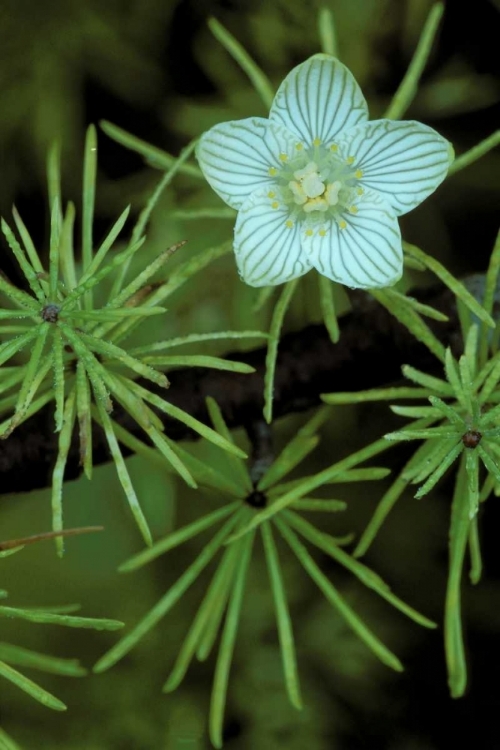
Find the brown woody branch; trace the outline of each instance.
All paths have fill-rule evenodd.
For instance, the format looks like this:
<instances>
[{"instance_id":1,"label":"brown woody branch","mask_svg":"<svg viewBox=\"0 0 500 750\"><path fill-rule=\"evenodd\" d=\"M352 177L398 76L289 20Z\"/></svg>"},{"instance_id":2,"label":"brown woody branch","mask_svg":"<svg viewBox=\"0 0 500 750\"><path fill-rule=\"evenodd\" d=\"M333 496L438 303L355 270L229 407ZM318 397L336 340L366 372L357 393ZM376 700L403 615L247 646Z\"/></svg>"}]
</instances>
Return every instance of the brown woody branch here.
<instances>
[{"instance_id":1,"label":"brown woody branch","mask_svg":"<svg viewBox=\"0 0 500 750\"><path fill-rule=\"evenodd\" d=\"M321 392L353 391L382 386L401 379L401 365L408 363L435 374L442 374L442 365L414 337L367 294L357 292L352 295L353 311L341 318L341 340L333 346L323 325L311 325L298 332L285 334L281 339L276 371L274 398L274 418L318 406ZM255 373L248 375L198 368L183 369L169 372L170 388L167 395L169 401L204 422L209 422L204 399L210 395L218 402L229 427L252 427L261 417L263 405L263 379L266 349L262 347L245 353L229 353L226 358L245 362L255 367ZM54 432L53 404L50 404L17 428L7 440L0 442L0 493L22 492L50 486L52 470L57 453L57 436ZM455 351L460 350L460 335L453 295L441 286L413 294L421 300L432 305L449 316L447 323L427 322L439 339ZM196 436L181 423L164 417L165 433L174 440L193 440ZM96 465L110 460L109 452L101 430L95 426L93 460ZM66 479L73 479L81 475L76 434L67 461ZM140 438L143 432L125 411L116 404L113 418Z\"/></svg>"}]
</instances>

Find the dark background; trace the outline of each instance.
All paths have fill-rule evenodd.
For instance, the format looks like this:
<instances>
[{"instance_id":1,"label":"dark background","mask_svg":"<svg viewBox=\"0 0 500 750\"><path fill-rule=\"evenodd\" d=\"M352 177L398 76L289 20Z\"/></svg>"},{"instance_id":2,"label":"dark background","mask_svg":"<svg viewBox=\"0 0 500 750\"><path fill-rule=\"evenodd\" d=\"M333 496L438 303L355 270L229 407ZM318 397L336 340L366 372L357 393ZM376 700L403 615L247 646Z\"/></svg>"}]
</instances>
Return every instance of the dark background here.
<instances>
[{"instance_id":1,"label":"dark background","mask_svg":"<svg viewBox=\"0 0 500 750\"><path fill-rule=\"evenodd\" d=\"M206 18L214 14L243 44L277 85L290 68L318 50L315 3L289 2L132 1L20 0L4 3L0 10L0 208L7 216L14 201L40 248L46 243L45 156L52 139L60 138L63 148L63 179L66 198L78 200L81 177L81 154L86 125L106 119L174 155L194 135L218 120L253 114L257 101L246 80L207 32ZM301 587L299 632L306 704L313 707L299 730L277 691L264 689L248 664L266 659L267 635L258 645L248 627L243 634L249 662L237 661L227 712L227 748L340 748L344 750L444 750L459 744L496 749L498 741L500 568L498 552L499 501L492 496L480 519L485 575L474 591L464 580L464 612L469 658L469 687L466 697L455 702L448 697L441 633L419 633L380 606L355 597L399 649L407 670L403 676L389 674L362 659L366 656L343 631L337 632L315 595ZM194 738L188 748L206 747L196 727L204 721L211 667L191 673L177 700L167 704L159 688L191 610L182 611L172 633L164 628L140 654L116 669L112 682L74 686L61 681L54 690L71 704L67 717L50 716L24 696L12 699L10 686L1 685L0 721L27 748L135 750L178 747L158 730L184 710ZM406 117L421 119L451 140L459 155L498 128L500 109L499 4L483 1L448 2L442 26L417 97ZM497 232L500 158L497 150L446 182L435 197L401 221L405 238L432 252L457 275L484 271ZM440 622L446 574L446 547L451 478L427 500L400 502L366 560L390 582L401 596ZM342 0L327 3L336 16L340 55L360 79L374 117L380 115L405 72L429 5L425 0L354 3ZM7 563L7 588L17 587L25 600L61 588L61 597L86 600L88 615L94 600L110 603L102 615L135 621L162 590L162 565L156 566L154 584L143 583L139 597L133 580L117 590L134 600L121 610L105 586L115 587L112 571L132 550L120 516L116 547L101 553L105 574L76 557L93 553L92 542L76 543L67 573L48 559L52 551L29 552L24 570ZM99 134L99 191L95 233L103 233L118 209L131 202L136 213L160 176L137 156ZM387 430L387 413L382 407L364 407L341 418L343 426L367 443L366 423L373 438ZM46 651L79 653L90 665L106 647L96 634L72 641L66 636L48 636ZM48 503L29 495L4 499L5 537L18 534L18 524L33 512ZM201 188L181 182L173 189L175 206L197 200ZM17 270L4 243L0 249L0 268L15 281ZM374 496L352 520L362 529L376 500ZM327 460L340 438L327 431L324 452ZM279 440L294 431L301 418L278 427ZM32 581L32 565L45 564L38 586ZM100 491L113 485L106 474ZM224 60L219 76L212 72ZM258 620L258 606L249 605Z\"/></svg>"}]
</instances>

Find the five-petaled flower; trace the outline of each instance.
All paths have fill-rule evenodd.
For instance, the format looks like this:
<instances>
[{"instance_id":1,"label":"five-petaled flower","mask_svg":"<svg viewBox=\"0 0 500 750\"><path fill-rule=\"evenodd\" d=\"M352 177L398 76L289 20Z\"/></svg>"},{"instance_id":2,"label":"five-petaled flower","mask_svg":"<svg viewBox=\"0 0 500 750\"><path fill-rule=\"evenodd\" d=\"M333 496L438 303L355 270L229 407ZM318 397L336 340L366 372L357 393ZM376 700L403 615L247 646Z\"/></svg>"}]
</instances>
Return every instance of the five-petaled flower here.
<instances>
[{"instance_id":1,"label":"five-petaled flower","mask_svg":"<svg viewBox=\"0 0 500 750\"><path fill-rule=\"evenodd\" d=\"M401 277L403 265L402 243L397 217L413 209L434 191L446 176L453 154L452 145L430 127L414 121L368 120L367 104L358 85L349 70L334 57L318 53L293 69L281 84L271 107L269 118L250 118L218 124L202 135L197 148L197 157L204 175L212 187L228 205L239 210L235 226L234 247L239 272L244 281L253 286L277 285L303 275L313 267L328 278L354 288L374 288L392 285Z\"/></svg>"}]
</instances>

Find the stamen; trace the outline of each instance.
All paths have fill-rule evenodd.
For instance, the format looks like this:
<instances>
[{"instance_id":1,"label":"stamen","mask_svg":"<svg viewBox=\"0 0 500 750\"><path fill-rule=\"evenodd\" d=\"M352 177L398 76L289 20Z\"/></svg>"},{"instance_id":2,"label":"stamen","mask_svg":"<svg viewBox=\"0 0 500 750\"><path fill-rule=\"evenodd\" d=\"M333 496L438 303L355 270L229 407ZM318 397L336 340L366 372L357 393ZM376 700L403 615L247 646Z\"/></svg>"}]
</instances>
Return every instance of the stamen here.
<instances>
[{"instance_id":1,"label":"stamen","mask_svg":"<svg viewBox=\"0 0 500 750\"><path fill-rule=\"evenodd\" d=\"M307 164L303 169L298 170L294 173L294 177L298 180L301 181L306 177L310 175L318 172L318 165L313 161Z\"/></svg>"},{"instance_id":2,"label":"stamen","mask_svg":"<svg viewBox=\"0 0 500 750\"><path fill-rule=\"evenodd\" d=\"M270 176L275 176L277 173L277 169L274 167L270 167L268 171L268 172Z\"/></svg>"},{"instance_id":3,"label":"stamen","mask_svg":"<svg viewBox=\"0 0 500 750\"><path fill-rule=\"evenodd\" d=\"M343 230L347 227L347 223L343 220L340 220L338 223L340 229Z\"/></svg>"},{"instance_id":4,"label":"stamen","mask_svg":"<svg viewBox=\"0 0 500 750\"><path fill-rule=\"evenodd\" d=\"M354 163L355 159L355 157L354 156L350 156L346 159L346 163L349 165L352 165Z\"/></svg>"},{"instance_id":5,"label":"stamen","mask_svg":"<svg viewBox=\"0 0 500 750\"><path fill-rule=\"evenodd\" d=\"M278 201L274 201L271 205L272 208L275 209L279 208L279 203Z\"/></svg>"},{"instance_id":6,"label":"stamen","mask_svg":"<svg viewBox=\"0 0 500 750\"><path fill-rule=\"evenodd\" d=\"M294 201L297 205L302 205L306 202L307 198L304 192L300 183L298 182L292 181L288 183L288 187L291 189L293 195Z\"/></svg>"},{"instance_id":7,"label":"stamen","mask_svg":"<svg viewBox=\"0 0 500 750\"><path fill-rule=\"evenodd\" d=\"M279 157L280 161L285 162L286 162L288 158L287 154L283 153L280 153Z\"/></svg>"},{"instance_id":8,"label":"stamen","mask_svg":"<svg viewBox=\"0 0 500 750\"><path fill-rule=\"evenodd\" d=\"M303 207L304 212L309 213L316 211L321 211L323 212L328 210L329 206L326 200L322 197L317 197L308 200Z\"/></svg>"},{"instance_id":9,"label":"stamen","mask_svg":"<svg viewBox=\"0 0 500 750\"><path fill-rule=\"evenodd\" d=\"M356 179L361 179L363 176L363 171L359 169L357 171L356 169L355 175L354 175Z\"/></svg>"},{"instance_id":10,"label":"stamen","mask_svg":"<svg viewBox=\"0 0 500 750\"><path fill-rule=\"evenodd\" d=\"M321 144L321 139L317 138L316 137L313 141L313 145L316 146L322 145Z\"/></svg>"},{"instance_id":11,"label":"stamen","mask_svg":"<svg viewBox=\"0 0 500 750\"><path fill-rule=\"evenodd\" d=\"M342 186L341 182L337 180L337 181L328 185L325 196L328 203L331 206L337 205L339 201L339 192Z\"/></svg>"},{"instance_id":12,"label":"stamen","mask_svg":"<svg viewBox=\"0 0 500 750\"><path fill-rule=\"evenodd\" d=\"M285 223L285 225L286 227L292 229L294 225L294 222L291 220L287 220Z\"/></svg>"}]
</instances>

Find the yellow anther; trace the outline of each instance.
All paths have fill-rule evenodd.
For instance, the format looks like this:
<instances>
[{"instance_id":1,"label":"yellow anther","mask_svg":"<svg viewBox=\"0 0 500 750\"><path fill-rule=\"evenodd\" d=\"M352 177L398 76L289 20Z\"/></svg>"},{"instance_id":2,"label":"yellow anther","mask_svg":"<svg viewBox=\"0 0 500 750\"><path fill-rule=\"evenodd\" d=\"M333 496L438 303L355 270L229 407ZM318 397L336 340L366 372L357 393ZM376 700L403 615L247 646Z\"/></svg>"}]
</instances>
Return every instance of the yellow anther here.
<instances>
[{"instance_id":1,"label":"yellow anther","mask_svg":"<svg viewBox=\"0 0 500 750\"><path fill-rule=\"evenodd\" d=\"M359 211L358 210L357 207L353 205L354 206L350 206L348 210L349 210L350 213L355 214Z\"/></svg>"},{"instance_id":2,"label":"yellow anther","mask_svg":"<svg viewBox=\"0 0 500 750\"><path fill-rule=\"evenodd\" d=\"M324 198L320 197L316 197L307 200L303 207L304 212L309 213L315 211L319 211L324 212L328 210L329 206L328 202Z\"/></svg>"},{"instance_id":3,"label":"yellow anther","mask_svg":"<svg viewBox=\"0 0 500 750\"><path fill-rule=\"evenodd\" d=\"M319 138L315 138L313 141L313 145L316 146L317 146L321 145L321 139Z\"/></svg>"},{"instance_id":4,"label":"yellow anther","mask_svg":"<svg viewBox=\"0 0 500 750\"><path fill-rule=\"evenodd\" d=\"M333 152L337 152L338 151L338 147L337 144L333 144L330 146L330 150Z\"/></svg>"},{"instance_id":5,"label":"yellow anther","mask_svg":"<svg viewBox=\"0 0 500 750\"><path fill-rule=\"evenodd\" d=\"M307 229L305 233L307 237L308 236L309 237L313 235L313 230L311 229Z\"/></svg>"},{"instance_id":6,"label":"yellow anther","mask_svg":"<svg viewBox=\"0 0 500 750\"><path fill-rule=\"evenodd\" d=\"M361 179L363 176L363 171L359 169L355 171L355 178L357 179Z\"/></svg>"},{"instance_id":7,"label":"yellow anther","mask_svg":"<svg viewBox=\"0 0 500 750\"><path fill-rule=\"evenodd\" d=\"M270 176L273 176L277 174L277 169L274 167L270 167L268 171Z\"/></svg>"},{"instance_id":8,"label":"yellow anther","mask_svg":"<svg viewBox=\"0 0 500 750\"><path fill-rule=\"evenodd\" d=\"M350 156L346 159L346 163L349 165L352 165L354 163L355 159L355 157L354 156Z\"/></svg>"},{"instance_id":9,"label":"yellow anther","mask_svg":"<svg viewBox=\"0 0 500 750\"><path fill-rule=\"evenodd\" d=\"M278 201L274 201L271 205L272 208L275 209L279 208L279 203Z\"/></svg>"},{"instance_id":10,"label":"yellow anther","mask_svg":"<svg viewBox=\"0 0 500 750\"><path fill-rule=\"evenodd\" d=\"M272 199L273 198L275 197L276 193L273 191L269 191L267 195L268 195L268 197Z\"/></svg>"},{"instance_id":11,"label":"yellow anther","mask_svg":"<svg viewBox=\"0 0 500 750\"><path fill-rule=\"evenodd\" d=\"M357 194L361 196L362 194L363 196L364 192L363 188L359 187L358 186L356 193L357 191Z\"/></svg>"},{"instance_id":12,"label":"yellow anther","mask_svg":"<svg viewBox=\"0 0 500 750\"><path fill-rule=\"evenodd\" d=\"M280 161L285 162L286 162L288 158L287 154L283 153L280 153L279 157Z\"/></svg>"},{"instance_id":13,"label":"yellow anther","mask_svg":"<svg viewBox=\"0 0 500 750\"><path fill-rule=\"evenodd\" d=\"M347 223L343 220L339 221L339 227L342 231L343 230L347 227Z\"/></svg>"},{"instance_id":14,"label":"yellow anther","mask_svg":"<svg viewBox=\"0 0 500 750\"><path fill-rule=\"evenodd\" d=\"M325 237L327 233L325 229L320 229L318 233L320 237Z\"/></svg>"},{"instance_id":15,"label":"yellow anther","mask_svg":"<svg viewBox=\"0 0 500 750\"><path fill-rule=\"evenodd\" d=\"M297 143L295 147L297 151L301 151L303 148L303 144L301 143Z\"/></svg>"},{"instance_id":16,"label":"yellow anther","mask_svg":"<svg viewBox=\"0 0 500 750\"><path fill-rule=\"evenodd\" d=\"M291 220L287 220L285 223L286 227L292 229L294 225L294 222Z\"/></svg>"}]
</instances>

